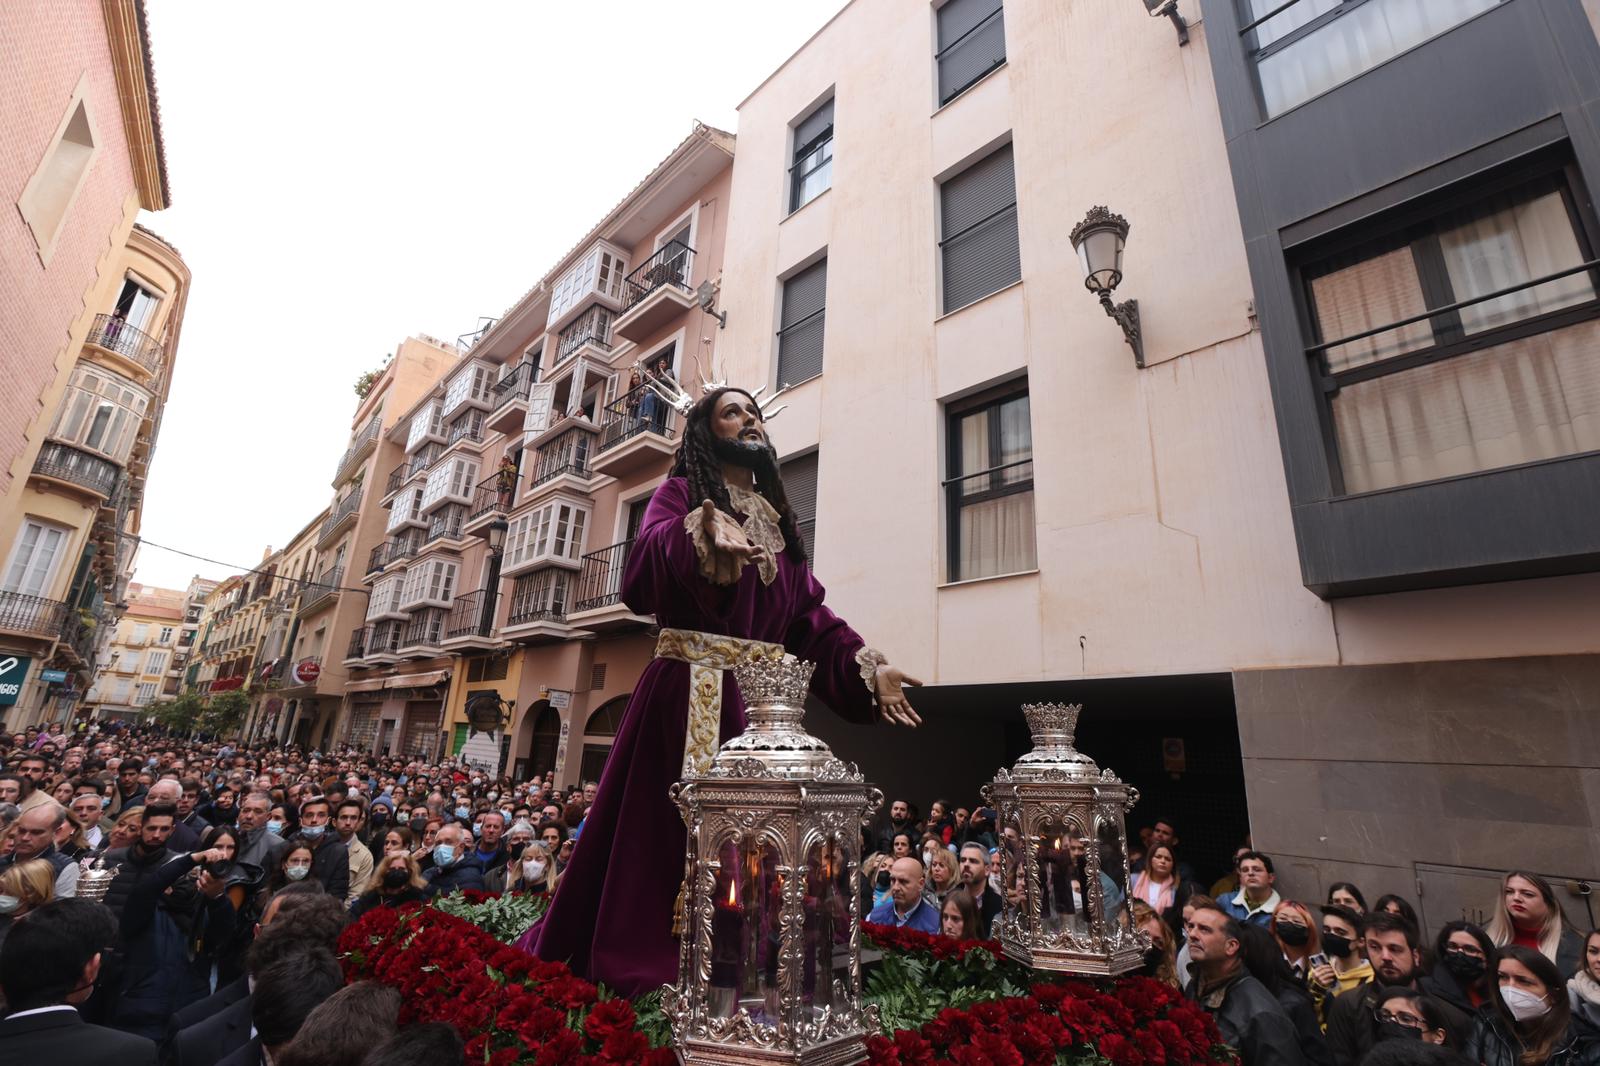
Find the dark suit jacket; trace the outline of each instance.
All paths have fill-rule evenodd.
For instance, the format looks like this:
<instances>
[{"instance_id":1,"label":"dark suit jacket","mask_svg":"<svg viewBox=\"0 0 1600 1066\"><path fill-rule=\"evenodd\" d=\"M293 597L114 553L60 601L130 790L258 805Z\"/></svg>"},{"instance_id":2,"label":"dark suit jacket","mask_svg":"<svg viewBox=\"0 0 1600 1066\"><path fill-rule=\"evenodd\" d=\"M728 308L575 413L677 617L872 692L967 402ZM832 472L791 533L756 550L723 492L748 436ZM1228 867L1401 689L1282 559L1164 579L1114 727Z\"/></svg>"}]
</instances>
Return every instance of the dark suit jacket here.
<instances>
[{"instance_id":1,"label":"dark suit jacket","mask_svg":"<svg viewBox=\"0 0 1600 1066\"><path fill-rule=\"evenodd\" d=\"M175 1066L210 1066L250 1042L252 1000L247 996L211 1015L182 1029L172 1040L168 1049L168 1062Z\"/></svg>"},{"instance_id":2,"label":"dark suit jacket","mask_svg":"<svg viewBox=\"0 0 1600 1066\"><path fill-rule=\"evenodd\" d=\"M0 1063L59 1063L74 1066L155 1066L157 1059L156 1044L148 1039L84 1022L74 1008L0 1020Z\"/></svg>"},{"instance_id":3,"label":"dark suit jacket","mask_svg":"<svg viewBox=\"0 0 1600 1066\"><path fill-rule=\"evenodd\" d=\"M166 1039L168 1043L181 1031L208 1019L249 996L248 979L242 976L236 980L222 985L209 996L182 1008L170 1019Z\"/></svg>"},{"instance_id":4,"label":"dark suit jacket","mask_svg":"<svg viewBox=\"0 0 1600 1066\"><path fill-rule=\"evenodd\" d=\"M223 1059L217 1061L215 1066L262 1066L262 1055L260 1039L256 1037Z\"/></svg>"}]
</instances>

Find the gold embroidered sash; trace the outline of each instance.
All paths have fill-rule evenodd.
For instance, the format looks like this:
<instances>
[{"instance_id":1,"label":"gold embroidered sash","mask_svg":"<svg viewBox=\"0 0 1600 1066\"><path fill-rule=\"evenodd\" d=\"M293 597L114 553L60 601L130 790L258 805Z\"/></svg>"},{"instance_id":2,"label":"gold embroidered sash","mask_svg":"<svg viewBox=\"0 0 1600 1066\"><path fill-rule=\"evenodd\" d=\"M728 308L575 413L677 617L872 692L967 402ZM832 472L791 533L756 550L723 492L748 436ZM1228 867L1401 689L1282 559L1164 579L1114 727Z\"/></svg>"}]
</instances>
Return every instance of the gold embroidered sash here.
<instances>
[{"instance_id":1,"label":"gold embroidered sash","mask_svg":"<svg viewBox=\"0 0 1600 1066\"><path fill-rule=\"evenodd\" d=\"M764 659L781 659L785 653L782 645L690 630L662 628L658 640L655 656L685 662L690 666L689 708L683 757L680 777L696 775L707 769L719 746L723 672L741 663Z\"/></svg>"}]
</instances>

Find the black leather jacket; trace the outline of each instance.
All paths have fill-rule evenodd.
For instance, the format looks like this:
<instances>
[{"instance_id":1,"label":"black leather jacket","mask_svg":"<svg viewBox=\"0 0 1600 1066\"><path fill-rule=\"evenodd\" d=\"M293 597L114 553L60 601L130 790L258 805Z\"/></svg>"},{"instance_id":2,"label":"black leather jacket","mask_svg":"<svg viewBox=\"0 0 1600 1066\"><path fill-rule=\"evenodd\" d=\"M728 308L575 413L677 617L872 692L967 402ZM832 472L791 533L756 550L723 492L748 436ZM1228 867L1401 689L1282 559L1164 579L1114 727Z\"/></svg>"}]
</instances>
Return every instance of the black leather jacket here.
<instances>
[{"instance_id":1,"label":"black leather jacket","mask_svg":"<svg viewBox=\"0 0 1600 1066\"><path fill-rule=\"evenodd\" d=\"M1471 1062L1489 1066L1520 1066L1521 1044L1507 1024L1493 1008L1486 1008L1477 1015L1462 1052ZM1576 1023L1572 1023L1542 1066L1600 1066L1600 1042Z\"/></svg>"},{"instance_id":2,"label":"black leather jacket","mask_svg":"<svg viewBox=\"0 0 1600 1066\"><path fill-rule=\"evenodd\" d=\"M1187 996L1212 1015L1224 1040L1238 1050L1243 1066L1308 1066L1295 1024L1269 990L1241 968L1235 974L1212 986L1202 989L1199 976L1192 978L1186 990Z\"/></svg>"}]
</instances>

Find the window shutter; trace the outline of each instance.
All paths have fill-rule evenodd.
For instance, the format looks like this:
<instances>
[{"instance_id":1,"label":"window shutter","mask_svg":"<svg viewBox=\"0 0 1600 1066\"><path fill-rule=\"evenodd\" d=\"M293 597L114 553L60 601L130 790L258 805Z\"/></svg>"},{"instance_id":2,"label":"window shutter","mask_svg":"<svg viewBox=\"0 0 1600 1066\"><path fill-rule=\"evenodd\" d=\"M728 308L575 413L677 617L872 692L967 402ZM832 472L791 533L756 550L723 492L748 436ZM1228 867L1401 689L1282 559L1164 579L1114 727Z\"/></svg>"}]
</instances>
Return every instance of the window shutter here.
<instances>
[{"instance_id":1,"label":"window shutter","mask_svg":"<svg viewBox=\"0 0 1600 1066\"><path fill-rule=\"evenodd\" d=\"M783 463L780 471L783 481L785 494L795 514L800 533L805 541L807 558L814 562L815 556L813 542L816 508L818 465L818 453L814 452Z\"/></svg>"},{"instance_id":2,"label":"window shutter","mask_svg":"<svg viewBox=\"0 0 1600 1066\"><path fill-rule=\"evenodd\" d=\"M937 11L940 103L946 103L1005 60L1004 18L1000 0L950 0Z\"/></svg>"},{"instance_id":3,"label":"window shutter","mask_svg":"<svg viewBox=\"0 0 1600 1066\"><path fill-rule=\"evenodd\" d=\"M798 159L801 149L808 145L833 125L834 103L831 98L795 126L794 142L796 157Z\"/></svg>"},{"instance_id":4,"label":"window shutter","mask_svg":"<svg viewBox=\"0 0 1600 1066\"><path fill-rule=\"evenodd\" d=\"M1017 224L1013 149L1009 144L945 183L941 188L943 239L944 311L954 310L1020 280L1020 256Z\"/></svg>"},{"instance_id":5,"label":"window shutter","mask_svg":"<svg viewBox=\"0 0 1600 1066\"><path fill-rule=\"evenodd\" d=\"M607 670L607 663L596 663L592 665L590 690L603 690L605 686Z\"/></svg>"},{"instance_id":6,"label":"window shutter","mask_svg":"<svg viewBox=\"0 0 1600 1066\"><path fill-rule=\"evenodd\" d=\"M822 373L825 324L825 309L827 260L823 259L784 282L782 314L780 321L778 383L780 387L807 380Z\"/></svg>"}]
</instances>

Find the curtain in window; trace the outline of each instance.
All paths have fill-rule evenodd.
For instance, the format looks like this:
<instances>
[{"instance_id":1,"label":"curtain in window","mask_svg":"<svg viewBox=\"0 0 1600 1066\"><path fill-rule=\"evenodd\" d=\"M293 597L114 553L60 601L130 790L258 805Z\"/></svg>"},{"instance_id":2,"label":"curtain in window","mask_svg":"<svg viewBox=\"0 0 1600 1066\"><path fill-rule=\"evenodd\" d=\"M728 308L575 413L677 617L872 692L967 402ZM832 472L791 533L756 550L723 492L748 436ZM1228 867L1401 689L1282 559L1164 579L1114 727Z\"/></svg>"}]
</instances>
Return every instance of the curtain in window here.
<instances>
[{"instance_id":1,"label":"curtain in window","mask_svg":"<svg viewBox=\"0 0 1600 1066\"><path fill-rule=\"evenodd\" d=\"M1416 315L1427 310L1410 245L1363 259L1312 280L1310 286L1322 340L1334 340ZM1329 371L1334 373L1433 345L1433 334L1429 322L1425 320L1325 350Z\"/></svg>"},{"instance_id":2,"label":"curtain in window","mask_svg":"<svg viewBox=\"0 0 1600 1066\"><path fill-rule=\"evenodd\" d=\"M1034 492L1028 490L981 503L964 505L961 510L959 576L963 580L1030 570L1036 568Z\"/></svg>"},{"instance_id":3,"label":"curtain in window","mask_svg":"<svg viewBox=\"0 0 1600 1066\"><path fill-rule=\"evenodd\" d=\"M1342 83L1483 11L1498 5L1504 0L1368 0L1257 63L1266 113L1272 116ZM1317 17L1342 5L1334 0L1302 0L1294 6L1256 29L1258 48L1264 48ZM1280 6L1281 0L1252 0L1252 19Z\"/></svg>"},{"instance_id":4,"label":"curtain in window","mask_svg":"<svg viewBox=\"0 0 1600 1066\"><path fill-rule=\"evenodd\" d=\"M1503 289L1580 264L1584 261L1560 192L1553 192L1518 203L1507 194L1450 217L1441 227L1440 242L1454 296L1459 301ZM1581 273L1461 309L1460 314L1465 332L1474 333L1591 300L1596 295L1589 274Z\"/></svg>"},{"instance_id":5,"label":"curtain in window","mask_svg":"<svg viewBox=\"0 0 1600 1066\"><path fill-rule=\"evenodd\" d=\"M958 488L962 497L981 497L1026 483L1030 488L987 499L961 500L958 532L958 575L963 580L1034 569L1036 564L1034 495L1031 489L1032 465L1021 461L1031 457L1031 432L1028 398L1024 396L961 418L961 473L981 475L964 479Z\"/></svg>"}]
</instances>

